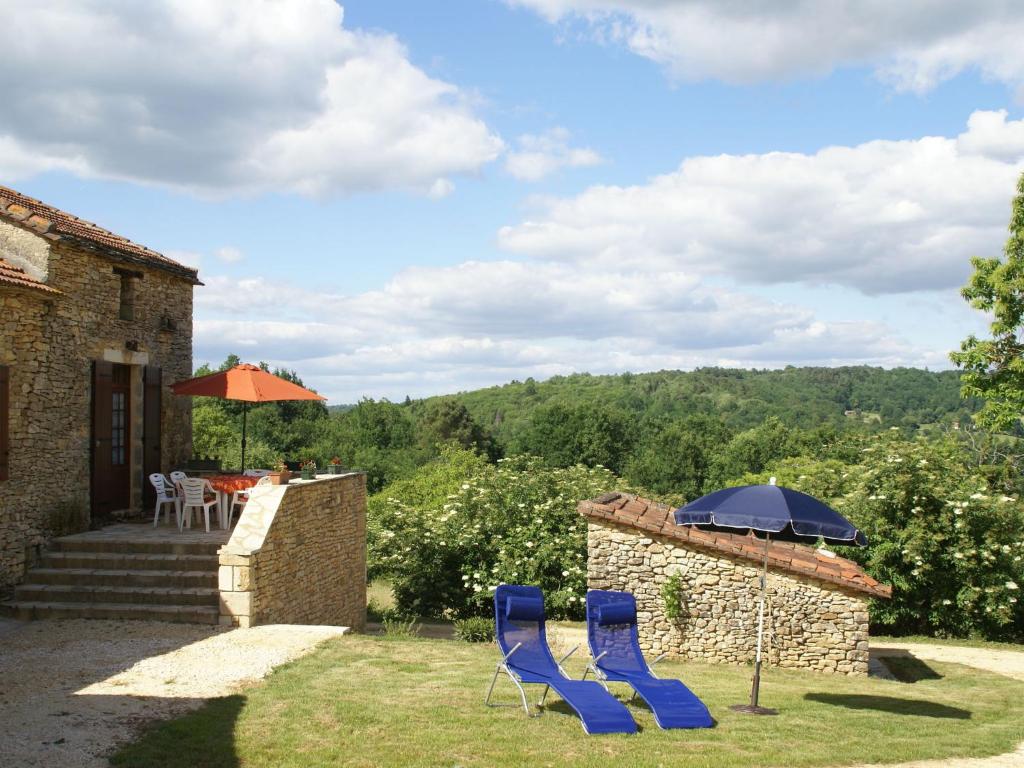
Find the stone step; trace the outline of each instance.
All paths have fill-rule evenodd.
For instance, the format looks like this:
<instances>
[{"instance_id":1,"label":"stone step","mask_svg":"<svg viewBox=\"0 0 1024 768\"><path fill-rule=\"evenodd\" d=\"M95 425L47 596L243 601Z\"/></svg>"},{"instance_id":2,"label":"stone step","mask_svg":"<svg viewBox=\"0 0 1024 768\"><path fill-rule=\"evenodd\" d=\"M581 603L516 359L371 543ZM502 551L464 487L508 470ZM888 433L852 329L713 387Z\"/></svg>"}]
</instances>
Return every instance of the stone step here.
<instances>
[{"instance_id":1,"label":"stone step","mask_svg":"<svg viewBox=\"0 0 1024 768\"><path fill-rule=\"evenodd\" d=\"M127 619L164 621L182 623L217 624L219 620L219 608L209 606L145 605L129 603L72 603L15 601L5 606L19 620L74 618L121 620Z\"/></svg>"},{"instance_id":2,"label":"stone step","mask_svg":"<svg viewBox=\"0 0 1024 768\"><path fill-rule=\"evenodd\" d=\"M30 570L27 575L26 584L38 584L135 587L160 587L186 589L199 588L216 588L218 584L217 569L191 570L136 570L89 568L54 568L38 567Z\"/></svg>"},{"instance_id":3,"label":"stone step","mask_svg":"<svg viewBox=\"0 0 1024 768\"><path fill-rule=\"evenodd\" d=\"M191 588L119 586L99 586L76 583L68 585L56 584L24 584L15 588L15 602L48 603L52 602L69 603L130 603L143 605L218 606L219 590L211 587Z\"/></svg>"},{"instance_id":4,"label":"stone step","mask_svg":"<svg viewBox=\"0 0 1024 768\"><path fill-rule=\"evenodd\" d=\"M218 542L187 540L179 541L147 540L134 539L66 537L52 541L49 549L54 552L79 553L87 552L98 553L124 553L180 555L188 554L203 555L216 555L223 544Z\"/></svg>"},{"instance_id":5,"label":"stone step","mask_svg":"<svg viewBox=\"0 0 1024 768\"><path fill-rule=\"evenodd\" d=\"M46 553L42 556L41 563L42 568L64 568L118 570L184 570L188 571L209 570L215 573L218 567L218 557L214 554L137 554L130 552L76 552L59 551Z\"/></svg>"}]
</instances>

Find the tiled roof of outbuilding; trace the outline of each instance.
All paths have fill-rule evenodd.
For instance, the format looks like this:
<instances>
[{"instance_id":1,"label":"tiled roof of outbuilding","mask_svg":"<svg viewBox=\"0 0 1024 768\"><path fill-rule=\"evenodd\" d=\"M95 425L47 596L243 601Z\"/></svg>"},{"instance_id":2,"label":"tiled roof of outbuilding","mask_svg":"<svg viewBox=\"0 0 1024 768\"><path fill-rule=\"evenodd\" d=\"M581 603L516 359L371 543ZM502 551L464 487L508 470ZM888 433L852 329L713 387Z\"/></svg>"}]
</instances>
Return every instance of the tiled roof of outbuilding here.
<instances>
[{"instance_id":1,"label":"tiled roof of outbuilding","mask_svg":"<svg viewBox=\"0 0 1024 768\"><path fill-rule=\"evenodd\" d=\"M711 532L676 524L672 518L673 509L669 506L624 493L610 493L595 499L580 502L577 509L583 516L593 520L606 521L675 540L697 548L710 549L738 558L747 559L761 564L764 553L764 542L748 535ZM883 598L891 597L892 588L873 579L856 562L836 556L832 557L819 553L815 548L803 545L771 541L768 548L768 567L816 579Z\"/></svg>"},{"instance_id":2,"label":"tiled roof of outbuilding","mask_svg":"<svg viewBox=\"0 0 1024 768\"><path fill-rule=\"evenodd\" d=\"M198 285L197 271L148 248L111 232L91 222L79 218L0 184L0 219L6 219L49 239L69 239L123 261L155 267L174 273Z\"/></svg>"},{"instance_id":3,"label":"tiled roof of outbuilding","mask_svg":"<svg viewBox=\"0 0 1024 768\"><path fill-rule=\"evenodd\" d=\"M35 279L27 274L20 268L0 258L0 284L7 285L12 285L16 287L31 289L53 294L60 294L61 292Z\"/></svg>"}]
</instances>

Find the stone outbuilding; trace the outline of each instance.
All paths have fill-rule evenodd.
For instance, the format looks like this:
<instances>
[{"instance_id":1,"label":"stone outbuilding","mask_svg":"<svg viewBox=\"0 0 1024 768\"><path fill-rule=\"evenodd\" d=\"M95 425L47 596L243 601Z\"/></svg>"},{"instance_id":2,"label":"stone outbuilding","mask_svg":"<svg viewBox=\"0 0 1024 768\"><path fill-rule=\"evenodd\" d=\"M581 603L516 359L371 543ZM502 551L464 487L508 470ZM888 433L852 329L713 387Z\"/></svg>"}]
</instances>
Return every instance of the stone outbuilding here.
<instances>
[{"instance_id":1,"label":"stone outbuilding","mask_svg":"<svg viewBox=\"0 0 1024 768\"><path fill-rule=\"evenodd\" d=\"M668 506L620 492L579 503L578 510L588 521L588 588L628 591L636 597L640 643L644 651L652 654L669 653L683 658L733 664L752 662L756 646L758 587L765 544L747 535L708 532L675 525ZM858 564L827 551L790 543L770 542L768 552L768 599L765 618L766 662L774 665L850 675L868 674L869 629L868 600L891 597L891 588L870 577ZM680 609L676 618L666 615L666 599L674 588Z\"/></svg>"},{"instance_id":2,"label":"stone outbuilding","mask_svg":"<svg viewBox=\"0 0 1024 768\"><path fill-rule=\"evenodd\" d=\"M49 535L142 509L151 492L145 475L184 464L191 454L191 400L171 396L169 384L191 376L193 287L200 284L195 270L100 227L0 185L0 587L19 582Z\"/></svg>"}]
</instances>

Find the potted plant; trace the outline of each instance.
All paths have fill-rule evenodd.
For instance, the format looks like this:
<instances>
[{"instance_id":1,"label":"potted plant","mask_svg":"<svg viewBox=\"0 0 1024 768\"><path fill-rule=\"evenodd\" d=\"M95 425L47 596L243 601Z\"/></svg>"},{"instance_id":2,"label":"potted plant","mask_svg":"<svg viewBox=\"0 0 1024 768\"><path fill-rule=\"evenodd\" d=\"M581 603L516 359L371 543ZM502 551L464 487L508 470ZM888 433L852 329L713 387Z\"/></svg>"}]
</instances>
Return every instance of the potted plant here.
<instances>
[{"instance_id":1,"label":"potted plant","mask_svg":"<svg viewBox=\"0 0 1024 768\"><path fill-rule=\"evenodd\" d=\"M301 478L304 480L311 480L315 479L316 467L315 460L309 459L302 463L301 468Z\"/></svg>"},{"instance_id":2,"label":"potted plant","mask_svg":"<svg viewBox=\"0 0 1024 768\"><path fill-rule=\"evenodd\" d=\"M328 470L330 474L335 475L341 474L342 470L342 465L341 460L338 456L334 456L334 457L330 459L330 462L328 466Z\"/></svg>"},{"instance_id":3,"label":"potted plant","mask_svg":"<svg viewBox=\"0 0 1024 768\"><path fill-rule=\"evenodd\" d=\"M291 474L286 465L283 459L279 459L276 463L273 470L269 476L273 485L281 485L288 484Z\"/></svg>"}]
</instances>

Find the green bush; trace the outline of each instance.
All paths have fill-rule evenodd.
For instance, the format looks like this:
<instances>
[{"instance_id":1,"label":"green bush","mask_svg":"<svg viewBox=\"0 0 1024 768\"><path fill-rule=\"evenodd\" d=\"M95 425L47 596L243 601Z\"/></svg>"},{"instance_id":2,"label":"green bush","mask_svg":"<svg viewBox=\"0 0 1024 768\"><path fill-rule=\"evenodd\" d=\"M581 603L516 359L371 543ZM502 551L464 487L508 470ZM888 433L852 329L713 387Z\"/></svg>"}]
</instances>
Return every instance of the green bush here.
<instances>
[{"instance_id":1,"label":"green bush","mask_svg":"<svg viewBox=\"0 0 1024 768\"><path fill-rule=\"evenodd\" d=\"M388 490L373 504L372 541L373 571L391 578L397 607L415 615L457 618L486 614L491 610L493 590L501 583L533 584L544 590L549 617L582 619L586 586L586 522L576 511L577 502L622 486L620 480L604 467L548 468L535 457L519 456L490 465L480 464L471 470L441 503L412 504ZM461 462L460 452L449 452L439 462ZM427 468L427 477L436 477L444 468ZM415 488L421 476L417 474L411 481Z\"/></svg>"},{"instance_id":2,"label":"green bush","mask_svg":"<svg viewBox=\"0 0 1024 768\"><path fill-rule=\"evenodd\" d=\"M493 641L495 637L495 626L493 617L473 616L454 621L455 637L460 640L473 643L484 643Z\"/></svg>"},{"instance_id":3,"label":"green bush","mask_svg":"<svg viewBox=\"0 0 1024 768\"><path fill-rule=\"evenodd\" d=\"M882 434L865 449L857 489L842 499L838 506L866 532L871 544L866 550L852 552L874 577L893 586L893 599L873 601L872 622L890 633L1019 640L1024 637L1024 608L1019 598L1024 579L1024 509L1015 494L988 481L965 448L953 440L909 441Z\"/></svg>"}]
</instances>

